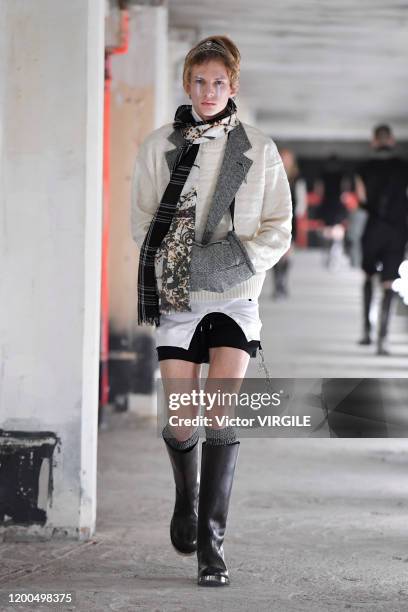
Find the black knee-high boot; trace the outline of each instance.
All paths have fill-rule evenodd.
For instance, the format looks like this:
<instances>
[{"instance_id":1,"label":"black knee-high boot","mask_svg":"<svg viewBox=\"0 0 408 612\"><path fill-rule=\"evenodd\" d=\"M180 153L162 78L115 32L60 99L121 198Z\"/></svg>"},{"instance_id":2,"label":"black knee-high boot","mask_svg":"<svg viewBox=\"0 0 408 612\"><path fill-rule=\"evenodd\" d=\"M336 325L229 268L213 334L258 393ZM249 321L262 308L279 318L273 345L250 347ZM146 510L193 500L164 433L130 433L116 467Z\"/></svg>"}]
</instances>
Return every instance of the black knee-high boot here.
<instances>
[{"instance_id":1,"label":"black knee-high boot","mask_svg":"<svg viewBox=\"0 0 408 612\"><path fill-rule=\"evenodd\" d=\"M170 525L170 535L171 541L174 547L179 553L186 554L193 554L197 549L198 498L199 494L198 461L199 445L197 440L193 447L183 450L175 449L165 440L166 446L172 466L176 490L175 504L173 514Z\"/></svg>"},{"instance_id":2,"label":"black knee-high boot","mask_svg":"<svg viewBox=\"0 0 408 612\"><path fill-rule=\"evenodd\" d=\"M198 586L224 586L229 584L228 570L225 562L223 545L230 498L240 442L224 445L212 445L204 442L202 446L202 455L198 519L197 546L198 568Z\"/></svg>"},{"instance_id":3,"label":"black knee-high boot","mask_svg":"<svg viewBox=\"0 0 408 612\"><path fill-rule=\"evenodd\" d=\"M273 269L274 277L274 287L273 298L288 297L288 271L290 262L288 257L284 257L275 265Z\"/></svg>"},{"instance_id":4,"label":"black knee-high boot","mask_svg":"<svg viewBox=\"0 0 408 612\"><path fill-rule=\"evenodd\" d=\"M371 345L371 332L370 313L372 298L372 278L366 278L363 287L363 314L364 330L362 339L359 342L360 345Z\"/></svg>"},{"instance_id":5,"label":"black knee-high boot","mask_svg":"<svg viewBox=\"0 0 408 612\"><path fill-rule=\"evenodd\" d=\"M377 354L382 355L387 355L390 353L386 350L385 345L388 329L392 300L394 293L391 288L385 288L383 294L381 309L379 327L378 339L377 348Z\"/></svg>"},{"instance_id":6,"label":"black knee-high boot","mask_svg":"<svg viewBox=\"0 0 408 612\"><path fill-rule=\"evenodd\" d=\"M286 297L288 296L288 276L290 264L289 256L288 258L287 256L283 258L281 269L281 282L280 289L282 294Z\"/></svg>"},{"instance_id":7,"label":"black knee-high boot","mask_svg":"<svg viewBox=\"0 0 408 612\"><path fill-rule=\"evenodd\" d=\"M273 271L273 275L274 287L272 297L277 299L280 295L281 291L281 280L282 276L280 262L279 262L274 266Z\"/></svg>"}]
</instances>

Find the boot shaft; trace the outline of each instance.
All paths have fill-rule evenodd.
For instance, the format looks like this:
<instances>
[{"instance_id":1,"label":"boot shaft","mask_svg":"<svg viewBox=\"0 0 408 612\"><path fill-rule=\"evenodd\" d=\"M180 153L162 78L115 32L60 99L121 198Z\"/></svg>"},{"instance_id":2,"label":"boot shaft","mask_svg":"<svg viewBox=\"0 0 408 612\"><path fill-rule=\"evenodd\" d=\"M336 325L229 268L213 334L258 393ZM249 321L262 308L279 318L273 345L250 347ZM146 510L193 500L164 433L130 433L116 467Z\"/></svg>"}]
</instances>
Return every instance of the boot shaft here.
<instances>
[{"instance_id":1,"label":"boot shaft","mask_svg":"<svg viewBox=\"0 0 408 612\"><path fill-rule=\"evenodd\" d=\"M372 279L366 279L363 286L363 307L364 329L365 334L369 334L371 330L370 315L373 291L372 283Z\"/></svg>"},{"instance_id":2,"label":"boot shaft","mask_svg":"<svg viewBox=\"0 0 408 612\"><path fill-rule=\"evenodd\" d=\"M387 335L391 310L391 306L394 293L391 288L386 288L388 289L384 289L381 307L380 317L379 332L379 339L384 340Z\"/></svg>"},{"instance_id":3,"label":"boot shaft","mask_svg":"<svg viewBox=\"0 0 408 612\"><path fill-rule=\"evenodd\" d=\"M198 516L198 547L200 547L200 542L208 544L209 540L214 540L218 548L222 546L225 532L234 475L239 451L240 441L227 445L213 446L204 442L202 446L202 456Z\"/></svg>"},{"instance_id":4,"label":"boot shaft","mask_svg":"<svg viewBox=\"0 0 408 612\"><path fill-rule=\"evenodd\" d=\"M190 449L181 451L173 448L165 441L166 446L172 468L176 491L175 510L177 511L180 506L183 511L190 510L196 514L197 509L199 486L199 446L198 442Z\"/></svg>"}]
</instances>

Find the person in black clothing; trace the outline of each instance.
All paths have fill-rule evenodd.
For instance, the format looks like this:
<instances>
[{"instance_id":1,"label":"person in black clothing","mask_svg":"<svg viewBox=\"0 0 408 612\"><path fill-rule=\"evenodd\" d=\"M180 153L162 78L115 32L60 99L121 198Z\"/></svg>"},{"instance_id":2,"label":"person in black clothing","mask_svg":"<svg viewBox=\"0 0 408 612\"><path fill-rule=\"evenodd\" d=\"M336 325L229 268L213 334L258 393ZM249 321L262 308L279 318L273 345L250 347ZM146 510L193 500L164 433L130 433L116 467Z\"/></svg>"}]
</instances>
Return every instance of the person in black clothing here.
<instances>
[{"instance_id":1,"label":"person in black clothing","mask_svg":"<svg viewBox=\"0 0 408 612\"><path fill-rule=\"evenodd\" d=\"M386 341L393 295L392 283L398 276L398 268L404 258L405 247L408 239L408 164L395 154L395 141L391 128L387 125L379 125L374 129L372 141L373 155L360 168L355 181L360 204L368 213L368 219L362 237L362 268L365 274L363 289L363 310L364 332L359 344L371 345L370 309L373 291L373 276L380 271L383 293L378 331L377 354L387 355Z\"/></svg>"},{"instance_id":2,"label":"person in black clothing","mask_svg":"<svg viewBox=\"0 0 408 612\"><path fill-rule=\"evenodd\" d=\"M343 243L345 232L343 223L346 219L348 215L348 211L342 201L342 195L344 191L344 172L341 163L336 154L332 154L328 159L318 180L316 186L316 191L321 197L321 203L318 208L317 213L317 218L323 221L324 225L323 231L326 247L325 262L328 268L334 267L338 262L343 249Z\"/></svg>"}]
</instances>

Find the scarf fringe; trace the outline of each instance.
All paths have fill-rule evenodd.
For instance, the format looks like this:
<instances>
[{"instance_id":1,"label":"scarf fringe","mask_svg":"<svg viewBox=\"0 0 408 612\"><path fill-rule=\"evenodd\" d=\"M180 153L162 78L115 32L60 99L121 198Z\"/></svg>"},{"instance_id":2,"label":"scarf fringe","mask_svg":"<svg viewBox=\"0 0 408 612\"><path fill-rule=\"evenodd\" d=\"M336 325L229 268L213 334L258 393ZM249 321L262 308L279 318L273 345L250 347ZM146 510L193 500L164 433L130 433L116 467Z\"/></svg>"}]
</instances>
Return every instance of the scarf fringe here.
<instances>
[{"instance_id":1,"label":"scarf fringe","mask_svg":"<svg viewBox=\"0 0 408 612\"><path fill-rule=\"evenodd\" d=\"M160 314L158 315L154 315L148 316L146 315L142 316L138 315L138 325L141 326L145 325L146 326L155 326L159 327L160 325Z\"/></svg>"}]
</instances>

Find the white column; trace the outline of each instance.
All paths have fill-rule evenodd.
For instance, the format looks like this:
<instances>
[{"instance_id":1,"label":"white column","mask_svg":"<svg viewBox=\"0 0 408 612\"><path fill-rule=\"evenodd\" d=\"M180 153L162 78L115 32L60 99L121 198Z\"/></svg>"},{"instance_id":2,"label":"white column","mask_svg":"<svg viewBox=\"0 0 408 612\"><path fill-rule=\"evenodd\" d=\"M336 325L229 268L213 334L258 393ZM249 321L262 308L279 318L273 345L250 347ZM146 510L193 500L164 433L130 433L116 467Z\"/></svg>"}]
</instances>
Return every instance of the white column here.
<instances>
[{"instance_id":1,"label":"white column","mask_svg":"<svg viewBox=\"0 0 408 612\"><path fill-rule=\"evenodd\" d=\"M129 46L127 54L111 55L111 145L110 220L109 269L110 325L116 334L129 335L129 330L137 330L137 292L138 250L131 236L130 219L131 179L138 147L150 132L164 124L167 120L166 114L168 93L167 86L167 8L163 6L129 6ZM152 328L143 327L142 332L151 335ZM111 34L111 44L114 45L115 37Z\"/></svg>"},{"instance_id":2,"label":"white column","mask_svg":"<svg viewBox=\"0 0 408 612\"><path fill-rule=\"evenodd\" d=\"M0 531L15 529L21 535L58 535L86 539L94 533L96 510L96 466L99 358L103 100L104 56L104 0L71 0L67 2L14 0L0 4L0 102L1 106L0 161L1 182L0 253L1 266L0 289L0 428L9 431L54 433L58 441L51 464L53 486L41 489L41 506L47 517L45 525L0 527Z\"/></svg>"},{"instance_id":3,"label":"white column","mask_svg":"<svg viewBox=\"0 0 408 612\"><path fill-rule=\"evenodd\" d=\"M169 79L168 84L169 97L168 120L171 121L174 119L175 112L178 106L182 104L192 104L183 88L183 70L185 57L190 49L198 42L197 33L195 30L187 28L180 29L176 28L171 28L169 32L169 45L168 68Z\"/></svg>"},{"instance_id":4,"label":"white column","mask_svg":"<svg viewBox=\"0 0 408 612\"><path fill-rule=\"evenodd\" d=\"M155 127L159 127L167 122L168 118L168 10L166 6L155 7L155 16L154 29L155 53L154 71L155 77Z\"/></svg>"},{"instance_id":5,"label":"white column","mask_svg":"<svg viewBox=\"0 0 408 612\"><path fill-rule=\"evenodd\" d=\"M132 5L129 5L129 48L126 54L113 55L111 59L111 159L109 261L110 331L130 342L138 354L132 373L131 389L123 387L124 393L129 393L129 408L140 416L156 416L156 403L154 385L155 367L157 363L154 345L154 329L150 327L137 325L137 285L139 252L132 238L130 225L131 183L135 160L140 143L154 130L168 121L168 63L167 6ZM110 28L110 45L115 45L119 28L118 15L110 13L111 22L117 21Z\"/></svg>"}]
</instances>

